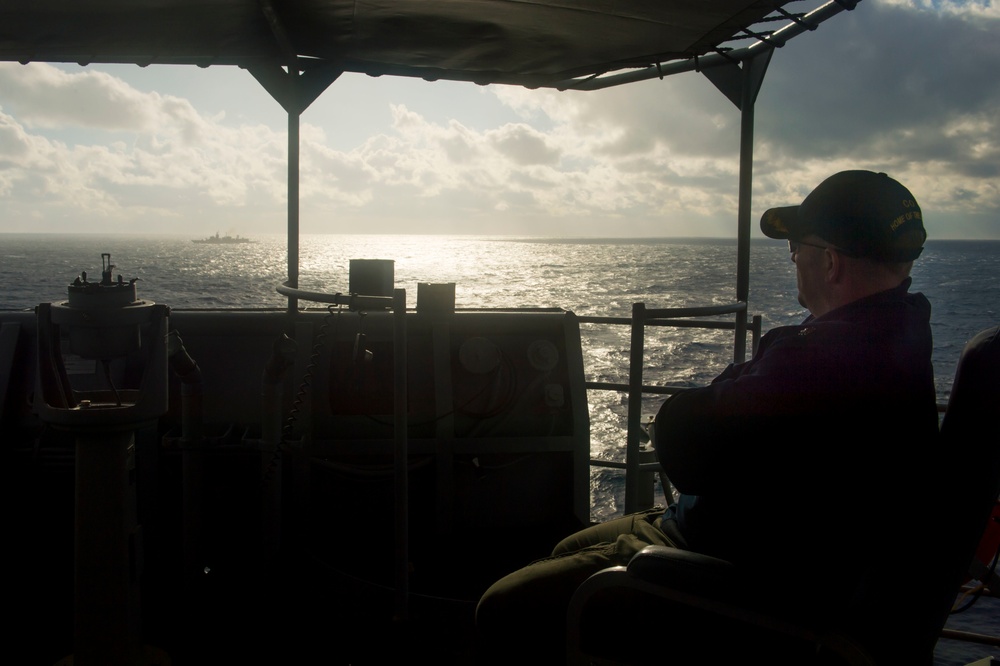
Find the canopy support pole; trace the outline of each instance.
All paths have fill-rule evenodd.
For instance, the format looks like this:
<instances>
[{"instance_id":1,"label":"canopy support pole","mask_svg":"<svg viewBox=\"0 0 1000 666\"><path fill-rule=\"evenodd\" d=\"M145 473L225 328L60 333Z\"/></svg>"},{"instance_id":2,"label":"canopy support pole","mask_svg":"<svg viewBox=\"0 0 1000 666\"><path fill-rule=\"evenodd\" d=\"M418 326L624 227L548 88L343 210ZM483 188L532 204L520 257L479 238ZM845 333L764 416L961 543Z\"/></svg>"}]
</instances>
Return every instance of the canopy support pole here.
<instances>
[{"instance_id":1,"label":"canopy support pole","mask_svg":"<svg viewBox=\"0 0 1000 666\"><path fill-rule=\"evenodd\" d=\"M299 205L300 159L300 114L288 112L288 128L287 203L287 285L294 288L299 287L299 273L300 209ZM289 296L287 306L288 315L293 315L297 310L297 299Z\"/></svg>"},{"instance_id":2,"label":"canopy support pole","mask_svg":"<svg viewBox=\"0 0 1000 666\"><path fill-rule=\"evenodd\" d=\"M741 63L742 67L734 63L730 66L707 69L702 72L740 110L741 119L737 228L738 226L736 300L743 303L748 303L749 293L753 153L754 133L754 105L774 49L766 48ZM734 362L743 362L746 357L746 341L748 325L747 310L737 313L734 346Z\"/></svg>"},{"instance_id":3,"label":"canopy support pole","mask_svg":"<svg viewBox=\"0 0 1000 666\"><path fill-rule=\"evenodd\" d=\"M301 72L296 57L292 66L283 69L278 63L252 67L248 70L288 114L287 139L288 166L287 173L287 277L286 286L297 290L299 275L299 250L300 228L299 224L300 142L300 116L311 103L317 99L344 71L340 69L328 66L315 67ZM297 298L288 295L288 312L293 315L297 310Z\"/></svg>"}]
</instances>

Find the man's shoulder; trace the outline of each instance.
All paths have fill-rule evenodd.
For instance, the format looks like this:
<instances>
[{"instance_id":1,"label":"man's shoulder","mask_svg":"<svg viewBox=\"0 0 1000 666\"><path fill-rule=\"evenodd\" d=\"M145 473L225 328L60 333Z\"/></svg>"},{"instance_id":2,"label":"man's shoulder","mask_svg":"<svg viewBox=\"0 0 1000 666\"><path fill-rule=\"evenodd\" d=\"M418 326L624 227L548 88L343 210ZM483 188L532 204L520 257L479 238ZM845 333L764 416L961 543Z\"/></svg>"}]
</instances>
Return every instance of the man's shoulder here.
<instances>
[{"instance_id":1,"label":"man's shoulder","mask_svg":"<svg viewBox=\"0 0 1000 666\"><path fill-rule=\"evenodd\" d=\"M920 326L930 323L931 304L921 292L909 292L910 278L907 278L897 287L865 296L835 309L818 318L817 321L845 321L870 326L882 323L891 325Z\"/></svg>"},{"instance_id":2,"label":"man's shoulder","mask_svg":"<svg viewBox=\"0 0 1000 666\"><path fill-rule=\"evenodd\" d=\"M929 347L931 332L928 318L904 316L894 316L886 312L869 311L855 313L851 316L829 319L825 318L813 319L798 325L777 327L768 332L761 340L758 351L758 355L801 357L811 363L817 363L820 358L856 360L867 355L878 355L893 350L915 347Z\"/></svg>"},{"instance_id":3,"label":"man's shoulder","mask_svg":"<svg viewBox=\"0 0 1000 666\"><path fill-rule=\"evenodd\" d=\"M898 372L923 372L924 367L929 365L932 348L929 320L923 317L881 312L868 308L843 317L811 319L799 325L775 328L761 341L755 359L753 373L797 373L801 368L813 377L822 374L828 377L848 377L861 373L872 375L881 373L891 375Z\"/></svg>"},{"instance_id":4,"label":"man's shoulder","mask_svg":"<svg viewBox=\"0 0 1000 666\"><path fill-rule=\"evenodd\" d=\"M845 338L887 341L882 329L901 331L925 331L929 333L930 305L924 294L891 290L847 304L820 317L810 317L800 324L777 327L765 334L761 341L775 342L779 340L786 344L805 345L829 339L839 341Z\"/></svg>"},{"instance_id":5,"label":"man's shoulder","mask_svg":"<svg viewBox=\"0 0 1000 666\"><path fill-rule=\"evenodd\" d=\"M801 324L777 327L770 330L762 338L762 348L765 344L770 345L778 343L782 345L804 346L816 343L831 338L835 340L841 339L845 335L854 335L863 333L863 327L854 321L840 319L828 320L811 319Z\"/></svg>"},{"instance_id":6,"label":"man's shoulder","mask_svg":"<svg viewBox=\"0 0 1000 666\"><path fill-rule=\"evenodd\" d=\"M821 357L830 358L839 356L843 353L849 354L872 337L866 328L853 322L840 320L824 321L813 320L799 325L785 326L772 329L761 340L757 354L758 358L777 358L799 359L799 362L817 363Z\"/></svg>"}]
</instances>

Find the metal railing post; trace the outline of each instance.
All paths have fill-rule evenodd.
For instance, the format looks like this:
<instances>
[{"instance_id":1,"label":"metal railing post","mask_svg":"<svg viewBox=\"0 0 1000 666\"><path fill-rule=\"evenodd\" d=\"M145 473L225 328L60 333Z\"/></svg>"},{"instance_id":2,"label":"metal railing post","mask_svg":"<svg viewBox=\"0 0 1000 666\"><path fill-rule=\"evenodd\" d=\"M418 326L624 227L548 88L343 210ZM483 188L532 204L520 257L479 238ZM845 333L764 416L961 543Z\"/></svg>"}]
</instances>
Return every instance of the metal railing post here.
<instances>
[{"instance_id":1,"label":"metal railing post","mask_svg":"<svg viewBox=\"0 0 1000 666\"><path fill-rule=\"evenodd\" d=\"M645 308L644 303L633 303L631 327L627 421L626 462L625 513L633 513L638 510L640 492L638 486L641 477L639 473L640 458L639 454L643 384Z\"/></svg>"}]
</instances>

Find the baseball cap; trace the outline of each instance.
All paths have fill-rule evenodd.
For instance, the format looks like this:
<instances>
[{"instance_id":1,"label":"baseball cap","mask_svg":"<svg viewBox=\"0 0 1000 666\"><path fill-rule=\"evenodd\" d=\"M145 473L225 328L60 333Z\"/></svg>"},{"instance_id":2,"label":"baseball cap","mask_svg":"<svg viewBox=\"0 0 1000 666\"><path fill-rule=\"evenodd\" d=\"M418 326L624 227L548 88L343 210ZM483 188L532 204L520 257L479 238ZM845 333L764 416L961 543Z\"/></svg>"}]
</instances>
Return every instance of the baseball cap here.
<instances>
[{"instance_id":1,"label":"baseball cap","mask_svg":"<svg viewBox=\"0 0 1000 666\"><path fill-rule=\"evenodd\" d=\"M799 205L773 208L766 211L760 221L762 232L769 238L799 240L813 233L851 256L865 257L884 262L904 262L916 259L921 252L926 236L920 207L908 189L886 174L862 170L847 170L830 176L816 187Z\"/></svg>"}]
</instances>

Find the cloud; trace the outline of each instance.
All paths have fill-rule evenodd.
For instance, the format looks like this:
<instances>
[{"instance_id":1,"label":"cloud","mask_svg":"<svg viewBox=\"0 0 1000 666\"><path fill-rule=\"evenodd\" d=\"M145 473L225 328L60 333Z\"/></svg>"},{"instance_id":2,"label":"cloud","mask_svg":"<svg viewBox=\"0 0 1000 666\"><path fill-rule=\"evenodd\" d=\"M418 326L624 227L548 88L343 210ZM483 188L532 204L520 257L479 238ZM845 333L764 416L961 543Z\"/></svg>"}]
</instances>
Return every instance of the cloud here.
<instances>
[{"instance_id":1,"label":"cloud","mask_svg":"<svg viewBox=\"0 0 1000 666\"><path fill-rule=\"evenodd\" d=\"M1000 83L994 73L1000 69L1000 9L988 2L915 2L865 0L853 12L845 12L777 50L769 66L755 110L754 210L799 201L821 180L839 169L864 168L888 171L910 186L933 218L951 223L946 233L1000 237L1000 202L995 179L1000 165ZM631 185L662 197L665 219L692 215L718 221L732 210L740 126L739 111L702 76L691 74L579 95L504 89L498 97L527 118L540 112L557 121L557 130L578 138L578 142L601 141L591 146L588 154L633 177ZM630 186L611 181L609 187Z\"/></svg>"},{"instance_id":2,"label":"cloud","mask_svg":"<svg viewBox=\"0 0 1000 666\"><path fill-rule=\"evenodd\" d=\"M72 73L44 64L21 65L4 62L0 68L0 87L3 91L3 102L8 111L15 114L24 125L31 128L61 128L70 127L119 131L148 131L164 124L171 124L179 128L183 134L197 134L196 127L201 123L198 115L187 100L138 92L116 77L100 71L85 69Z\"/></svg>"},{"instance_id":3,"label":"cloud","mask_svg":"<svg viewBox=\"0 0 1000 666\"><path fill-rule=\"evenodd\" d=\"M324 114L309 112L300 125L302 231L466 232L595 235L732 235L738 198L740 112L703 76L693 73L588 93L495 86L474 89L475 116L453 100L458 87L400 86L409 95L388 103L396 81L386 77L374 82L380 94L350 100L356 114L389 117L388 124L358 135L359 124L330 123ZM1000 237L999 149L1000 85L993 73L1000 68L1000 12L989 3L866 1L775 51L756 106L754 216L768 206L799 201L823 178L841 168L868 168L888 171L912 188L930 220L948 221L947 236ZM169 94L143 91L99 69L1 63L0 72L0 230L55 230L71 224L113 230L143 228L189 232L218 227L246 232L283 232L286 212L287 150L285 130L247 119L237 98L230 114L203 108L196 92ZM352 81L337 81L325 95L354 90ZM154 87L158 71L151 66L140 73ZM490 103L507 113L488 112Z\"/></svg>"},{"instance_id":4,"label":"cloud","mask_svg":"<svg viewBox=\"0 0 1000 666\"><path fill-rule=\"evenodd\" d=\"M65 227L67 218L76 220L73 229L168 230L191 217L205 218L212 209L243 209L255 203L265 203L278 213L285 194L286 153L285 138L261 126L228 127L199 114L187 99L142 92L103 72L83 70L71 74L41 62L26 66L0 63L0 102L15 115L0 116L0 181L6 205L0 224L5 229L32 208L48 225L35 223L32 230L49 231Z\"/></svg>"},{"instance_id":5,"label":"cloud","mask_svg":"<svg viewBox=\"0 0 1000 666\"><path fill-rule=\"evenodd\" d=\"M1000 18L973 21L962 15L935 14L887 4L866 4L834 20L844 24L823 26L801 44L794 41L774 56L780 59L780 76L769 75L761 104L758 128L768 140L782 143L793 158L817 153L834 154L864 149L873 139L896 135L900 138L895 143L904 159L913 149L919 151L924 135L938 136L944 126L966 117L988 114L996 121L1000 89L992 80L1000 62L1000 43L994 37L1000 29ZM823 58L806 58L803 50L809 46L825 54Z\"/></svg>"},{"instance_id":6,"label":"cloud","mask_svg":"<svg viewBox=\"0 0 1000 666\"><path fill-rule=\"evenodd\" d=\"M808 190L808 182L834 169L857 167L886 171L910 186L932 221L977 221L981 233L1000 238L1000 200L995 183L1000 160L1000 85L994 73L1000 69L1000 11L985 3L931 3L884 2L865 3L802 39L777 52L768 75L758 108L758 150L767 155L759 174L765 187L776 193L782 192L777 182L791 180L800 194ZM762 207L781 202L766 189L758 199ZM807 57L806 48L816 48L824 57Z\"/></svg>"},{"instance_id":7,"label":"cloud","mask_svg":"<svg viewBox=\"0 0 1000 666\"><path fill-rule=\"evenodd\" d=\"M521 124L512 125L508 124L492 135L492 143L496 150L517 165L523 166L536 165L549 165L556 164L559 159L559 151L549 146L545 135L527 125Z\"/></svg>"}]
</instances>

